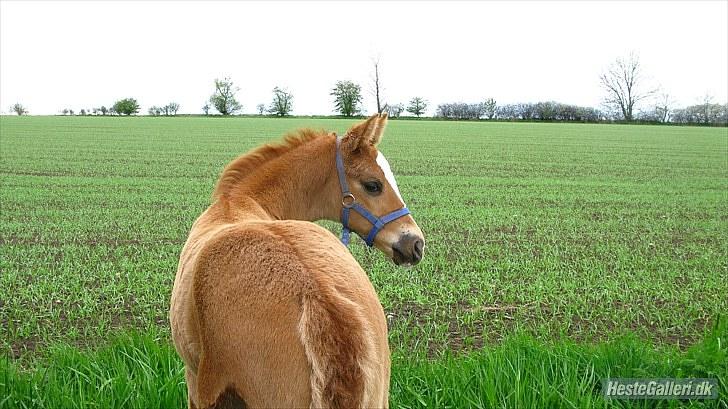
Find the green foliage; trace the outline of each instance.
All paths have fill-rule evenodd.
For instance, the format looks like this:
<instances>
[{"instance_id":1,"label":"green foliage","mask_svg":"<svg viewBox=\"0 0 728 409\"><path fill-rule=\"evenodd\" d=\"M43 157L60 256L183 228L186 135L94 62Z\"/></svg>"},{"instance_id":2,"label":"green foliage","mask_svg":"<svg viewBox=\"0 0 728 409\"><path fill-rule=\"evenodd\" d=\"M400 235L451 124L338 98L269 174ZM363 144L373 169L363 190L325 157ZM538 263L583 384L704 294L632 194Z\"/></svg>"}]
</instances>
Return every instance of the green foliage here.
<instances>
[{"instance_id":1,"label":"green foliage","mask_svg":"<svg viewBox=\"0 0 728 409\"><path fill-rule=\"evenodd\" d=\"M184 369L175 352L168 342L148 335L140 335L132 333L115 339L95 352L85 352L68 345L60 344L50 349L47 359L42 361L43 368L30 373L20 370L5 359L0 359L0 408L52 408L56 409L71 408L186 408L186 390L184 384Z\"/></svg>"},{"instance_id":2,"label":"green foliage","mask_svg":"<svg viewBox=\"0 0 728 409\"><path fill-rule=\"evenodd\" d=\"M269 108L268 111L270 113L277 116L285 116L290 115L292 109L292 105L293 97L292 93L284 89L280 88L276 86L273 90L273 99Z\"/></svg>"},{"instance_id":3,"label":"green foliage","mask_svg":"<svg viewBox=\"0 0 728 409\"><path fill-rule=\"evenodd\" d=\"M27 114L28 114L28 110L21 104L19 103L15 103L10 107L10 111L20 116Z\"/></svg>"},{"instance_id":4,"label":"green foliage","mask_svg":"<svg viewBox=\"0 0 728 409\"><path fill-rule=\"evenodd\" d=\"M210 98L210 102L215 109L222 115L231 115L241 110L243 106L236 100L236 92L239 91L239 87L237 87L233 84L232 80L228 78L221 79L215 79L215 91Z\"/></svg>"},{"instance_id":5,"label":"green foliage","mask_svg":"<svg viewBox=\"0 0 728 409\"><path fill-rule=\"evenodd\" d=\"M706 377L719 379L719 401L686 401L681 404L690 407L725 407L728 397L728 362L725 358L728 347L725 342L728 335L728 328L724 325L708 335L703 342L692 347L684 353L671 349L662 350L631 336L620 338L608 343L591 344L579 344L567 340L545 343L526 336L511 336L496 347L489 347L464 356L445 355L433 360L413 359L396 354L392 370L391 401L394 407L411 408L427 407L448 408L539 408L562 407L583 408L636 407L665 408L677 406L675 401L605 401L601 395L601 379L609 377L649 377L664 378L673 377L688 378ZM702 367L693 365L694 356L710 357Z\"/></svg>"},{"instance_id":6,"label":"green foliage","mask_svg":"<svg viewBox=\"0 0 728 409\"><path fill-rule=\"evenodd\" d=\"M338 81L332 90L330 95L334 97L335 110L344 116L350 117L360 113L360 103L362 102L361 87L357 84L350 81Z\"/></svg>"},{"instance_id":7,"label":"green foliage","mask_svg":"<svg viewBox=\"0 0 728 409\"><path fill-rule=\"evenodd\" d=\"M726 357L728 332L725 324L706 336L705 340L683 353L675 349L659 349L634 337L625 337L596 345L578 344L568 340L544 343L526 335L511 335L497 346L489 346L466 355L445 354L431 359L416 358L401 352L393 355L389 405L398 408L546 408L550 407L605 408L617 406L625 408L673 408L675 401L605 401L601 395L601 379L608 377L708 377L720 380L719 401L687 401L685 405L696 408L722 407L728 398L728 370ZM118 336L94 351L80 351L74 347L61 344L52 348L46 358L37 360L31 371L18 370L16 364L0 359L0 407L15 408L47 407L51 408L182 408L186 403L186 390L183 365L168 340L145 334L132 333ZM699 364L695 357L706 357Z\"/></svg>"},{"instance_id":8,"label":"green foliage","mask_svg":"<svg viewBox=\"0 0 728 409\"><path fill-rule=\"evenodd\" d=\"M114 103L113 108L114 112L120 115L127 115L127 116L138 113L140 109L140 107L136 99L132 98L125 98Z\"/></svg>"},{"instance_id":9,"label":"green foliage","mask_svg":"<svg viewBox=\"0 0 728 409\"><path fill-rule=\"evenodd\" d=\"M424 114L427 107L427 102L423 98L419 97L415 97L411 99L407 108L407 111L411 113L419 118L423 114Z\"/></svg>"},{"instance_id":10,"label":"green foliage","mask_svg":"<svg viewBox=\"0 0 728 409\"><path fill-rule=\"evenodd\" d=\"M497 112L497 104L494 98L488 98L484 103L484 114L487 119L493 119L495 116Z\"/></svg>"}]
</instances>

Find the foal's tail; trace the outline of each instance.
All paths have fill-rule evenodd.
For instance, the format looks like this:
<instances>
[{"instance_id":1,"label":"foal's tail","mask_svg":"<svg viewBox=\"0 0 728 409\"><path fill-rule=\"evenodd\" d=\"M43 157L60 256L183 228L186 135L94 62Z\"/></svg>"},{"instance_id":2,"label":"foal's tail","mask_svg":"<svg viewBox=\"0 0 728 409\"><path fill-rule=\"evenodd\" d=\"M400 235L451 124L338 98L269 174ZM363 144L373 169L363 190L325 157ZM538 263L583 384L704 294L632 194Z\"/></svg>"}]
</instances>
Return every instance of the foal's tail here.
<instances>
[{"instance_id":1,"label":"foal's tail","mask_svg":"<svg viewBox=\"0 0 728 409\"><path fill-rule=\"evenodd\" d=\"M301 318L299 324L299 332L307 357L312 369L311 374L312 408L352 408L379 407L387 403L378 401L376 387L379 374L377 359L371 333L359 307L353 302L337 292L334 288L320 288L321 292L314 294L305 294L303 297Z\"/></svg>"}]
</instances>

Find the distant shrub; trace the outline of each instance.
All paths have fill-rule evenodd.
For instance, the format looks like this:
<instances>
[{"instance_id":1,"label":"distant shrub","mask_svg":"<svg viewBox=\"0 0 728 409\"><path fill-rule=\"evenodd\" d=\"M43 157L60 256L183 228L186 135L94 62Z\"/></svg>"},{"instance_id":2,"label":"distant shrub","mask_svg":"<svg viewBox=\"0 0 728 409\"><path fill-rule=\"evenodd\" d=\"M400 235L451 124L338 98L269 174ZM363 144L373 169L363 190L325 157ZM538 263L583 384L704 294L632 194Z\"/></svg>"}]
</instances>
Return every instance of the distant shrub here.
<instances>
[{"instance_id":1,"label":"distant shrub","mask_svg":"<svg viewBox=\"0 0 728 409\"><path fill-rule=\"evenodd\" d=\"M140 107L136 99L132 98L127 98L120 100L115 103L112 108L115 112L121 115L130 115L138 113L140 109Z\"/></svg>"}]
</instances>

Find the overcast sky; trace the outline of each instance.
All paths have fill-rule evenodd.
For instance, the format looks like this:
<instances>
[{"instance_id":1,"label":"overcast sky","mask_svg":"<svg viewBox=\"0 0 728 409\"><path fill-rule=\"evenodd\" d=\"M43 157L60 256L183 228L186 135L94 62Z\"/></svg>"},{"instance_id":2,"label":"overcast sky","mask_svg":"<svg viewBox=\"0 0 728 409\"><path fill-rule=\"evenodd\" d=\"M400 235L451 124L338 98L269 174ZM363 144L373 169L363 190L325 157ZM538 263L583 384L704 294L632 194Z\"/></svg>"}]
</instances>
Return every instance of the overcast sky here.
<instances>
[{"instance_id":1,"label":"overcast sky","mask_svg":"<svg viewBox=\"0 0 728 409\"><path fill-rule=\"evenodd\" d=\"M54 114L67 107L77 110L112 104L117 98L136 97L145 113L149 106L175 101L181 104L181 113L199 113L213 90L213 79L229 75L240 88L239 98L248 114L254 112L256 104L270 102L273 86L285 86L294 93L294 114L332 114L330 90L337 80L351 79L368 89L372 57L380 56L386 102L405 102L417 95L430 101L430 114L439 102L476 102L492 96L500 103L551 100L598 107L602 94L597 76L611 61L634 50L638 52L651 85L661 85L681 106L697 103L707 92L719 102L728 101L728 2L507 2L195 2L191 1L59 2L1 1L0 6L0 110L8 113L10 104L21 102L34 114ZM366 94L365 110L376 110L372 98Z\"/></svg>"}]
</instances>

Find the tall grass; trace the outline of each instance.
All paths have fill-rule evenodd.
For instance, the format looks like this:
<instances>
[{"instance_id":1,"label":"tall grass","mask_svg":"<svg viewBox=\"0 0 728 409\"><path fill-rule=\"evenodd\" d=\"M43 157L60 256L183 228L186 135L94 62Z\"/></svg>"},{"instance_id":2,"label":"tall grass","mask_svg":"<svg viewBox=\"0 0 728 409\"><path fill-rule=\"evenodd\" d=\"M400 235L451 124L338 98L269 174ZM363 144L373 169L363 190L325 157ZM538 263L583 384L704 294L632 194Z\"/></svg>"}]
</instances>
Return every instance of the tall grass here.
<instances>
[{"instance_id":1,"label":"tall grass","mask_svg":"<svg viewBox=\"0 0 728 409\"><path fill-rule=\"evenodd\" d=\"M727 407L728 356L725 343L727 331L723 327L721 336L717 329L701 343L684 352L673 350L657 350L650 344L633 336L624 337L608 343L597 345L578 344L567 340L545 343L528 336L518 336L510 338L500 345L461 356L447 356L435 361L418 360L413 362L402 356L394 357L391 399L394 408L597 408L622 407L646 408L659 407ZM625 401L605 400L601 395L601 380L607 377L706 377L717 378L721 387L719 399L710 401Z\"/></svg>"},{"instance_id":2,"label":"tall grass","mask_svg":"<svg viewBox=\"0 0 728 409\"><path fill-rule=\"evenodd\" d=\"M169 342L144 334L130 333L116 336L109 344L94 351L83 351L68 345L59 345L52 348L47 357L36 362L37 366L31 371L19 370L17 366L5 360L0 360L0 398L0 408L182 408L186 402L186 392L184 384L184 367Z\"/></svg>"},{"instance_id":3,"label":"tall grass","mask_svg":"<svg viewBox=\"0 0 728 409\"><path fill-rule=\"evenodd\" d=\"M393 408L539 408L676 407L680 406L728 408L728 350L726 346L727 324L719 322L704 341L683 352L675 349L655 349L652 344L636 337L625 337L598 345L578 344L568 340L544 342L525 335L512 336L500 344L460 356L446 354L434 359L413 358L397 353L393 358L390 402ZM108 345L93 351L82 351L67 345L56 346L44 357L31 364L32 369L22 369L8 359L0 360L0 408L183 408L186 403L186 391L182 364L168 341L146 334L128 333L117 336ZM709 401L606 401L600 395L601 380L605 377L702 377L717 378L720 386L720 399Z\"/></svg>"}]
</instances>

